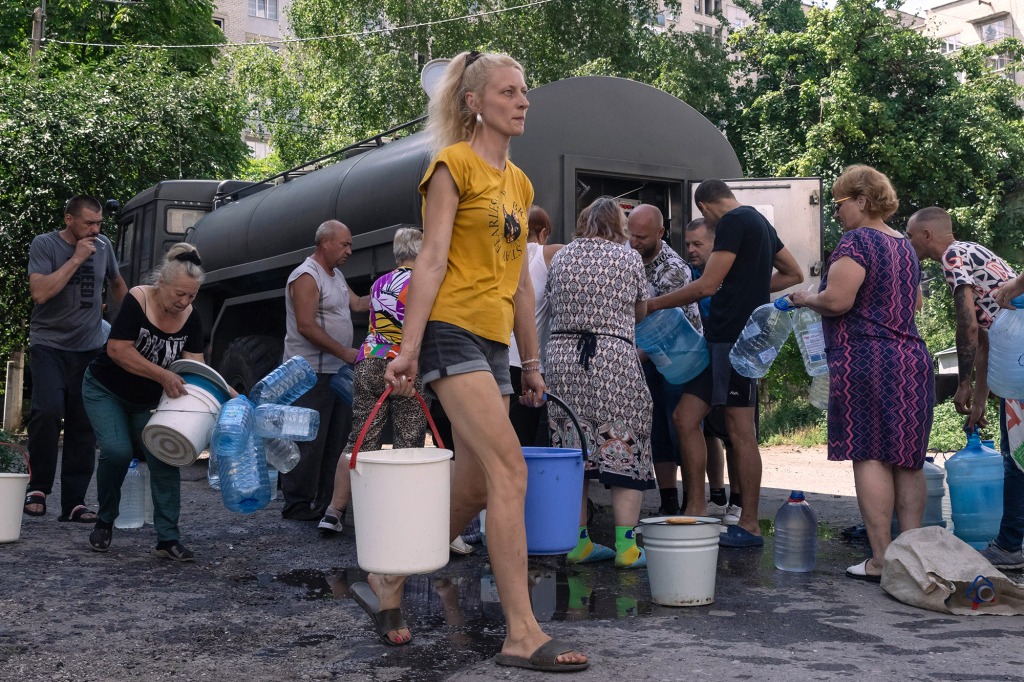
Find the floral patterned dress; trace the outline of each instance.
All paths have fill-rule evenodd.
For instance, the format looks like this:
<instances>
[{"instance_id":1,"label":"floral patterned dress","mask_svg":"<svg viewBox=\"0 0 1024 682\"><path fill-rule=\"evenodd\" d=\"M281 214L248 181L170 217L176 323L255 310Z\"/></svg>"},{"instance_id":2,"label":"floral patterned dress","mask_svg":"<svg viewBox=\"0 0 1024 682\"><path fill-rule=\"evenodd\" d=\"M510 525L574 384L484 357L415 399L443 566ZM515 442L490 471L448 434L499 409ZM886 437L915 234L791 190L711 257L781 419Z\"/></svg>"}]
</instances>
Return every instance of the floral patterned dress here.
<instances>
[{"instance_id":1,"label":"floral patterned dress","mask_svg":"<svg viewBox=\"0 0 1024 682\"><path fill-rule=\"evenodd\" d=\"M653 405L635 349L635 303L646 300L648 287L643 264L639 254L628 247L602 239L576 239L558 252L552 261L546 287L551 310L551 333L547 349L546 382L551 393L565 401L577 415L587 441L588 457L586 475L608 485L643 490L655 487L650 438ZM553 446L579 448L579 436L571 421L557 408L548 409Z\"/></svg>"}]
</instances>

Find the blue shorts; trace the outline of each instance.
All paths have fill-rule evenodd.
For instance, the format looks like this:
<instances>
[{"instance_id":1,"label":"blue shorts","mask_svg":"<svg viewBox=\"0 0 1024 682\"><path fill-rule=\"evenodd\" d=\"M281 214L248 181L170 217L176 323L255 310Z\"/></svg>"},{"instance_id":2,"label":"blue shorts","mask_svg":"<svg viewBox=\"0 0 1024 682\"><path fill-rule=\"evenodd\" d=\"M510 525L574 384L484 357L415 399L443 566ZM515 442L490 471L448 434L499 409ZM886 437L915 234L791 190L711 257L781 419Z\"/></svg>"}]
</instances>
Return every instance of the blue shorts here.
<instances>
[{"instance_id":1,"label":"blue shorts","mask_svg":"<svg viewBox=\"0 0 1024 682\"><path fill-rule=\"evenodd\" d=\"M480 371L492 373L502 396L513 394L509 365L509 345L485 339L455 325L438 321L430 321L426 324L419 360L419 369L425 392L431 399L437 397L429 387L430 383L440 378Z\"/></svg>"}]
</instances>

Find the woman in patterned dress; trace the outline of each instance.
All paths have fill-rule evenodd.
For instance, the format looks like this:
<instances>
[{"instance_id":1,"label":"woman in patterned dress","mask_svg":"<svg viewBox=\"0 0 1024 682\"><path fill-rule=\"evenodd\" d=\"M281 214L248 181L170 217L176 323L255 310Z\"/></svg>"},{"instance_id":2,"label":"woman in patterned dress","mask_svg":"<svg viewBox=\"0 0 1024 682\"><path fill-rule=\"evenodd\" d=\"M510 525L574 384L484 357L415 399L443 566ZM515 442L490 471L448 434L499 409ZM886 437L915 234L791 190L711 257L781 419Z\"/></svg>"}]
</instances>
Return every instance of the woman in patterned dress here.
<instances>
[{"instance_id":1,"label":"woman in patterned dress","mask_svg":"<svg viewBox=\"0 0 1024 682\"><path fill-rule=\"evenodd\" d=\"M919 528L927 496L923 465L933 415L934 385L931 359L913 321L919 298L920 265L910 241L884 223L898 208L898 199L887 177L869 166L857 165L847 168L832 187L836 216L845 232L830 259L818 293L798 292L791 297L795 304L810 308L822 314L830 379L828 422L828 458L833 461L852 460L857 494L873 557L846 570L847 577L878 582L884 565L884 553L891 541L890 525L894 507L902 530Z\"/></svg>"},{"instance_id":2,"label":"woman in patterned dress","mask_svg":"<svg viewBox=\"0 0 1024 682\"><path fill-rule=\"evenodd\" d=\"M615 558L617 567L635 568L647 565L643 550L637 547L632 531L638 521L643 491L655 487L651 449L652 401L637 356L634 337L635 323L645 318L648 286L640 254L628 247L625 216L614 198L602 196L580 214L574 240L552 259L547 284L551 313L551 331L547 352L546 379L551 392L565 401L576 413L587 440L586 477L611 486L616 530L615 550L592 542L586 525L587 485L582 492L579 543L566 559L574 564ZM579 448L579 437L572 422L556 408L548 412L554 446Z\"/></svg>"}]
</instances>

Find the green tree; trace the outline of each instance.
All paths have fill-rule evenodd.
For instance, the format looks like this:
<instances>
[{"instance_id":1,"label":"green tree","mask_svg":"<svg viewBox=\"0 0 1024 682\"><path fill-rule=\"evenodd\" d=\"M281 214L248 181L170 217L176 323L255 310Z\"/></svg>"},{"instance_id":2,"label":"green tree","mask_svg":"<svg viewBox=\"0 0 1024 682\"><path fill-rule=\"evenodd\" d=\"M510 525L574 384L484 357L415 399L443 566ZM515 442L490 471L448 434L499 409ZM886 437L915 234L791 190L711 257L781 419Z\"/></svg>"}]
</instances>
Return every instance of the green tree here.
<instances>
[{"instance_id":1,"label":"green tree","mask_svg":"<svg viewBox=\"0 0 1024 682\"><path fill-rule=\"evenodd\" d=\"M7 320L0 328L0 358L25 343L30 308L26 269L29 244L35 235L63 225L62 205L70 196L80 193L126 201L140 191L164 179L179 177L231 177L249 155L241 136L246 106L223 73L208 70L195 77L180 72L157 53L115 55L90 66L52 68L49 54L34 73L25 59L0 58L0 168L5 169L0 175L0 306Z\"/></svg>"}]
</instances>

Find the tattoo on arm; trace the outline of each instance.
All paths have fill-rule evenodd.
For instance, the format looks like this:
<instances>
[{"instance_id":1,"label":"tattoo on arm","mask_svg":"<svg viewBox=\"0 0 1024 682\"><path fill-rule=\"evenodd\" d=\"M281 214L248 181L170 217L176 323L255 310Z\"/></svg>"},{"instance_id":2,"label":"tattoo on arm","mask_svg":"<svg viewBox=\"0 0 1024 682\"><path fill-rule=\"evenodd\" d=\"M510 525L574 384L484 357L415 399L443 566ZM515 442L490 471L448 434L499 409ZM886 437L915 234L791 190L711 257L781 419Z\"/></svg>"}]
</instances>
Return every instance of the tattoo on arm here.
<instances>
[{"instance_id":1,"label":"tattoo on arm","mask_svg":"<svg viewBox=\"0 0 1024 682\"><path fill-rule=\"evenodd\" d=\"M973 372L977 350L977 334L969 334L970 329L975 328L976 321L973 301L968 302L969 287L962 285L955 290L954 294L956 321L956 342L958 365L958 378L961 383L970 380Z\"/></svg>"}]
</instances>

